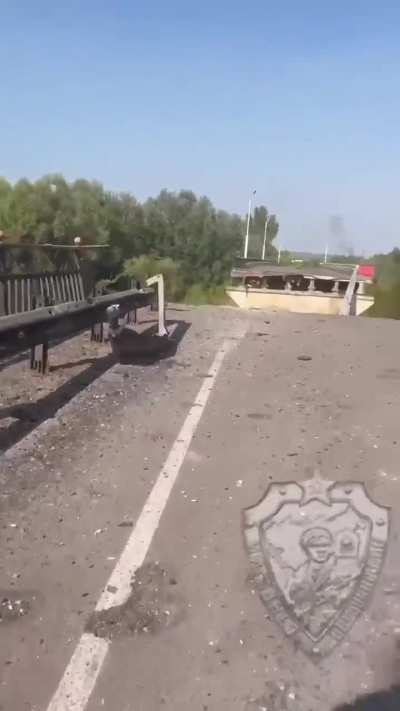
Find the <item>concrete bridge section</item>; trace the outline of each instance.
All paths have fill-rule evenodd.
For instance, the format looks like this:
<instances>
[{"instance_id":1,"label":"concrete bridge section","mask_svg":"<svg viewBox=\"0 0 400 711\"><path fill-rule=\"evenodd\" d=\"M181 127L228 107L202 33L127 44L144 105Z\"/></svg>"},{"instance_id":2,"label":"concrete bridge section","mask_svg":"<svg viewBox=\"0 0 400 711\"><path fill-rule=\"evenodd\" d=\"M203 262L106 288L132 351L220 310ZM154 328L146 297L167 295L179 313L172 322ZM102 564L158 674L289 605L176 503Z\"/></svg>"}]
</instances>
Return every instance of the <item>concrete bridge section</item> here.
<instances>
[{"instance_id":1,"label":"concrete bridge section","mask_svg":"<svg viewBox=\"0 0 400 711\"><path fill-rule=\"evenodd\" d=\"M113 366L61 410L2 456L0 466L1 489L0 614L0 711L187 711L257 711L327 711L361 693L387 687L398 681L400 637L400 577L398 558L400 498L399 452L400 448L400 324L388 321L240 311L233 309L181 308L168 314L187 331L174 356L151 365ZM375 527L388 547L374 587L359 615L329 654L313 654L303 646L299 635L289 635L279 609L262 599L243 533L243 513L262 499L270 484L277 483L281 495L300 490L304 481L312 480L296 510L287 508L292 534L285 529L274 545L265 541L278 519L274 510L260 539L267 564L270 557L282 599L292 623L321 642L331 622L332 607L341 613L334 623L344 625L356 584L368 586L353 566L372 550ZM332 494L325 480L349 492L348 522L338 530ZM312 548L312 561L291 564L300 539L303 552ZM363 483L371 503L360 515L361 498L351 498ZM305 535L296 536L302 511L311 520ZM339 533L343 552L326 553L331 540ZM324 618L319 631L312 627L318 614ZM384 531L387 512L391 522L388 536Z\"/></svg>"}]
</instances>

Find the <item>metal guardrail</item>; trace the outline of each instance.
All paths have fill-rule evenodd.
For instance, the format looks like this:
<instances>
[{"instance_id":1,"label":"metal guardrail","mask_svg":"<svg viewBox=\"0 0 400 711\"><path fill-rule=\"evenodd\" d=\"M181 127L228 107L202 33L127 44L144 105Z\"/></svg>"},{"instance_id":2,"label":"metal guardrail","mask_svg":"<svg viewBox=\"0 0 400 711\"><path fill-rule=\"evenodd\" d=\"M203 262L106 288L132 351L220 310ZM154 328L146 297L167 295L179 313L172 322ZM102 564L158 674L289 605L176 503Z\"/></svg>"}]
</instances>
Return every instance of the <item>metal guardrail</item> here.
<instances>
[{"instance_id":1,"label":"metal guardrail","mask_svg":"<svg viewBox=\"0 0 400 711\"><path fill-rule=\"evenodd\" d=\"M32 311L0 317L0 359L31 348L31 367L36 369L43 373L48 370L48 347L50 342L64 338L78 332L92 327L107 320L106 308L113 304L118 304L120 308L120 315L124 316L139 307L151 304L154 300L154 289L136 289L93 297L81 302L70 302L38 308Z\"/></svg>"}]
</instances>

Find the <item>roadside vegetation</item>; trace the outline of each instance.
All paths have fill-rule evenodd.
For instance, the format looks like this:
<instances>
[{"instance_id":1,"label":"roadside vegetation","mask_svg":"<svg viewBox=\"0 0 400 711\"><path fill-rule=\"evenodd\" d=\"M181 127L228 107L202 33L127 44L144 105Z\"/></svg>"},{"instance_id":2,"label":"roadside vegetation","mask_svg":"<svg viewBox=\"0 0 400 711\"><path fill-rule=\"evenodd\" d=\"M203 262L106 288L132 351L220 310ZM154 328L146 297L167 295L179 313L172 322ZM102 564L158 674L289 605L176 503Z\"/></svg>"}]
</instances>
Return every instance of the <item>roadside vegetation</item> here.
<instances>
[{"instance_id":1,"label":"roadside vegetation","mask_svg":"<svg viewBox=\"0 0 400 711\"><path fill-rule=\"evenodd\" d=\"M60 174L46 176L34 182L23 179L14 184L0 177L0 241L13 242L19 245L11 260L5 261L4 253L0 253L0 270L27 271L29 262L32 271L48 268L46 253L24 249L24 245L35 243L72 244L78 235L82 245L106 245L102 250L85 252L82 258L92 263L97 280L103 283L126 284L133 280L143 282L145 278L160 271L166 279L168 299L196 304L208 303L223 304L228 302L224 289L236 256L242 253L247 218L216 208L207 197L199 197L189 190L174 192L163 190L155 197L140 203L131 193L109 191L99 182L80 179L69 182ZM400 248L395 248L388 254L377 254L366 259L352 255L330 255L330 260L339 263L372 263L376 265L376 281L371 289L376 303L367 315L400 318ZM275 261L278 253L275 244L279 229L277 218L262 205L255 208L252 216L249 258L260 259L266 235L265 257ZM301 264L293 263L294 254L282 250L279 264L293 267L318 266L321 260L317 257Z\"/></svg>"},{"instance_id":2,"label":"roadside vegetation","mask_svg":"<svg viewBox=\"0 0 400 711\"><path fill-rule=\"evenodd\" d=\"M82 245L101 244L108 248L89 253L85 256L96 264L97 280L116 280L122 276L142 281L145 277L161 270L165 275L169 300L188 300L198 303L220 303L225 301L223 286L228 279L235 257L242 249L246 225L243 217L216 208L208 198L197 196L189 190L174 192L163 190L158 195L141 203L131 193L107 191L99 182L83 180L68 182L60 175L50 175L34 182L23 179L14 184L0 178L0 230L3 234L3 240L12 241L22 245L15 255L13 269L24 271L26 264L26 251L22 247L28 243L72 244L75 237L80 236ZM268 211L263 205L255 209L252 224L252 250L260 256ZM267 253L276 252L272 244L279 227L275 216L270 217L267 234ZM46 259L37 252L35 258Z\"/></svg>"},{"instance_id":3,"label":"roadside vegetation","mask_svg":"<svg viewBox=\"0 0 400 711\"><path fill-rule=\"evenodd\" d=\"M367 313L368 316L400 319L400 249L396 248L387 254L377 254L371 260L376 266L376 279L371 291L375 299L374 305Z\"/></svg>"}]
</instances>

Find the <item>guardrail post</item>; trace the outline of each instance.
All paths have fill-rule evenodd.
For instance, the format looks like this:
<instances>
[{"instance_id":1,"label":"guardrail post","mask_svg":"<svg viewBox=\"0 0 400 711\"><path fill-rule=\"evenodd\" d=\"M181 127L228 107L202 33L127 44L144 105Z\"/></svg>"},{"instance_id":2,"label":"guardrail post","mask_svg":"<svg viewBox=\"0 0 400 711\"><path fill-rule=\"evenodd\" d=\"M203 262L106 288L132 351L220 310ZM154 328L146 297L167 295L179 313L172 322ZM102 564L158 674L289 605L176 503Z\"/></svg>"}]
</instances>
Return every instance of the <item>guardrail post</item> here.
<instances>
[{"instance_id":1,"label":"guardrail post","mask_svg":"<svg viewBox=\"0 0 400 711\"><path fill-rule=\"evenodd\" d=\"M164 282L163 275L159 274L152 277L146 280L146 285L151 286L157 283L158 310L158 336L168 336L168 332L165 323L165 309L164 286Z\"/></svg>"},{"instance_id":2,"label":"guardrail post","mask_svg":"<svg viewBox=\"0 0 400 711\"><path fill-rule=\"evenodd\" d=\"M44 343L31 347L30 368L38 372L43 375L48 373L49 369L49 351L48 342L44 342Z\"/></svg>"},{"instance_id":3,"label":"guardrail post","mask_svg":"<svg viewBox=\"0 0 400 711\"><path fill-rule=\"evenodd\" d=\"M134 308L127 312L126 319L127 324L133 323L137 323L137 310L135 306ZM130 280L130 289L136 289L134 288L140 289L140 283L134 280Z\"/></svg>"},{"instance_id":4,"label":"guardrail post","mask_svg":"<svg viewBox=\"0 0 400 711\"><path fill-rule=\"evenodd\" d=\"M104 326L103 321L96 323L92 326L91 331L91 341L99 343L104 343ZM101 289L95 288L93 292L93 297L101 296L103 293Z\"/></svg>"},{"instance_id":5,"label":"guardrail post","mask_svg":"<svg viewBox=\"0 0 400 711\"><path fill-rule=\"evenodd\" d=\"M49 370L49 346L47 340L42 343L31 347L30 356L30 368L43 375L47 374ZM43 307L45 304L45 298L42 296L37 296L33 301L33 309Z\"/></svg>"},{"instance_id":6,"label":"guardrail post","mask_svg":"<svg viewBox=\"0 0 400 711\"><path fill-rule=\"evenodd\" d=\"M93 325L91 331L91 341L100 343L104 342L104 327L103 322L100 322Z\"/></svg>"},{"instance_id":7,"label":"guardrail post","mask_svg":"<svg viewBox=\"0 0 400 711\"><path fill-rule=\"evenodd\" d=\"M6 291L4 283L0 280L0 316L6 315L7 311L6 310Z\"/></svg>"}]
</instances>

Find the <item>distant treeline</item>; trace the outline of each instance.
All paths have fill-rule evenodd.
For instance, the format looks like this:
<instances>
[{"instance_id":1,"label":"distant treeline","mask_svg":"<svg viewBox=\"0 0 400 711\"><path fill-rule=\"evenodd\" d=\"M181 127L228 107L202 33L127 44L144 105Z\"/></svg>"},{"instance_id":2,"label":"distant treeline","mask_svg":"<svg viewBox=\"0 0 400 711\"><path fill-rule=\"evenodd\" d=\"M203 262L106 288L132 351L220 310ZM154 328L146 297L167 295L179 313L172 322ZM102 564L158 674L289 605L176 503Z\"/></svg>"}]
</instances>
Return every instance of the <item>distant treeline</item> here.
<instances>
[{"instance_id":1,"label":"distant treeline","mask_svg":"<svg viewBox=\"0 0 400 711\"><path fill-rule=\"evenodd\" d=\"M198 197L191 191L170 192L163 189L158 196L141 203L130 193L107 191L101 183L80 179L69 183L60 175L50 175L34 182L23 179L13 185L0 177L0 230L3 240L16 242L22 246L27 243L63 243L72 244L75 237L80 236L82 244L105 244L109 247L94 253L98 279L121 274L139 278L163 269L167 277L170 298L182 298L190 288L200 298L201 290L219 294L217 287L224 284L229 275L235 256L242 251L246 222L241 216L217 209L207 197ZM257 207L253 216L251 230L251 249L260 254L266 218L270 218L267 222L267 254L273 251L272 242L279 230L275 216L269 216L266 207ZM26 267L26 250L20 249L21 271ZM37 249L34 259L40 259ZM14 253L14 263L19 254Z\"/></svg>"}]
</instances>

